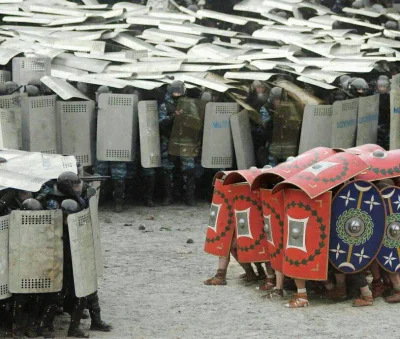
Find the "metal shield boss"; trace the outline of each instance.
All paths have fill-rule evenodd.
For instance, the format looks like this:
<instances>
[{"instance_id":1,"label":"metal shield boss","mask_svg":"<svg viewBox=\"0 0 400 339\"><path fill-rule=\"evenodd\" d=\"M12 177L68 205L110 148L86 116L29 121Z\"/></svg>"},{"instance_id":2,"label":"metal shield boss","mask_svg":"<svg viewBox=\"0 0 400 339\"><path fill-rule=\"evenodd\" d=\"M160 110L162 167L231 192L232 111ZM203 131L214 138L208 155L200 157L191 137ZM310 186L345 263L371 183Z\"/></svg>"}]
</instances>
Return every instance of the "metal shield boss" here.
<instances>
[{"instance_id":1,"label":"metal shield boss","mask_svg":"<svg viewBox=\"0 0 400 339\"><path fill-rule=\"evenodd\" d=\"M214 192L210 212L209 220L206 235L204 250L206 253L222 257L229 258L231 245L235 230L235 218L231 193L230 191L231 187L230 185L223 185L223 181L219 179L215 180Z\"/></svg>"},{"instance_id":2,"label":"metal shield boss","mask_svg":"<svg viewBox=\"0 0 400 339\"><path fill-rule=\"evenodd\" d=\"M377 256L377 260L382 268L389 272L400 272L400 187L387 187L381 191L382 196L385 204L387 217L386 222L386 232L384 236L382 246Z\"/></svg>"},{"instance_id":3,"label":"metal shield boss","mask_svg":"<svg viewBox=\"0 0 400 339\"><path fill-rule=\"evenodd\" d=\"M75 293L78 298L87 296L93 293L97 290L97 277L98 279L96 264L96 252L94 243L92 219L90 209L85 209L85 210L68 216L68 227L70 242L75 292Z\"/></svg>"},{"instance_id":4,"label":"metal shield boss","mask_svg":"<svg viewBox=\"0 0 400 339\"><path fill-rule=\"evenodd\" d=\"M238 261L242 263L261 262L269 261L268 243L264 229L264 223L260 195L259 191L251 191L250 187L248 183L238 183L231 186L236 227Z\"/></svg>"},{"instance_id":5,"label":"metal shield boss","mask_svg":"<svg viewBox=\"0 0 400 339\"><path fill-rule=\"evenodd\" d=\"M175 116L170 139L168 145L168 154L176 156L193 157L200 155L201 145L203 132L205 109L206 102L198 99L180 98L178 104L177 111L182 111L182 113Z\"/></svg>"},{"instance_id":6,"label":"metal shield boss","mask_svg":"<svg viewBox=\"0 0 400 339\"><path fill-rule=\"evenodd\" d=\"M11 213L9 233L9 288L11 293L48 293L57 292L62 289L63 273L63 244L62 237L63 233L62 214L62 210L40 211L24 211L16 210Z\"/></svg>"},{"instance_id":7,"label":"metal shield boss","mask_svg":"<svg viewBox=\"0 0 400 339\"><path fill-rule=\"evenodd\" d=\"M332 264L340 271L344 273L355 273L363 270L374 260L381 246L383 238L385 234L385 225L386 215L384 202L379 191L373 184L363 181L353 181L344 186L336 195L333 201L332 208L330 241L329 258Z\"/></svg>"},{"instance_id":8,"label":"metal shield boss","mask_svg":"<svg viewBox=\"0 0 400 339\"><path fill-rule=\"evenodd\" d=\"M284 193L285 209L283 274L294 278L310 280L326 280L328 271L329 232L330 228L331 199L331 192L326 192L314 199L310 199L306 193L300 190L292 189L285 189Z\"/></svg>"},{"instance_id":9,"label":"metal shield boss","mask_svg":"<svg viewBox=\"0 0 400 339\"><path fill-rule=\"evenodd\" d=\"M0 300L2 300L11 297L11 293L9 291L9 229L10 215L5 215L7 216L0 217Z\"/></svg>"},{"instance_id":10,"label":"metal shield boss","mask_svg":"<svg viewBox=\"0 0 400 339\"><path fill-rule=\"evenodd\" d=\"M267 247L270 258L271 267L275 270L282 272L283 264L283 249L284 227L284 197L283 190L272 196L272 190L266 189L260 189L260 195L262 204L264 224L264 231L269 246Z\"/></svg>"}]
</instances>

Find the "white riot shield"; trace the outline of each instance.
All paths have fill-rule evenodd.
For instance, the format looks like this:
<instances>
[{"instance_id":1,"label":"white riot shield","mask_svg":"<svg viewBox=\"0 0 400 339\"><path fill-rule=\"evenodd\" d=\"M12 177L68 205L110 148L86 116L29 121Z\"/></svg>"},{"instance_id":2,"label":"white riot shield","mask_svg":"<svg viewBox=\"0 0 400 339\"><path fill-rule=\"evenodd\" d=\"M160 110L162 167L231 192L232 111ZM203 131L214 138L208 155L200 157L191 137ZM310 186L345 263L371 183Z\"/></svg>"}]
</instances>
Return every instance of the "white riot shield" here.
<instances>
[{"instance_id":1,"label":"white riot shield","mask_svg":"<svg viewBox=\"0 0 400 339\"><path fill-rule=\"evenodd\" d=\"M390 126L390 150L399 149L400 147L400 89L390 91L390 105L391 109Z\"/></svg>"},{"instance_id":2,"label":"white riot shield","mask_svg":"<svg viewBox=\"0 0 400 339\"><path fill-rule=\"evenodd\" d=\"M256 165L256 160L255 156L250 123L248 113L246 110L242 110L242 111L238 113L231 116L230 119L233 140L234 144L234 148L236 156L237 167L239 170L244 169L248 169L251 167Z\"/></svg>"},{"instance_id":3,"label":"white riot shield","mask_svg":"<svg viewBox=\"0 0 400 339\"><path fill-rule=\"evenodd\" d=\"M3 148L14 149L18 149L18 130L15 117L15 111L8 109L0 109L0 147Z\"/></svg>"},{"instance_id":4,"label":"white riot shield","mask_svg":"<svg viewBox=\"0 0 400 339\"><path fill-rule=\"evenodd\" d=\"M304 111L301 134L300 140L299 153L300 154L309 150L316 147L329 147L331 143L332 125L332 117L333 107L330 105L306 105Z\"/></svg>"},{"instance_id":5,"label":"white riot shield","mask_svg":"<svg viewBox=\"0 0 400 339\"><path fill-rule=\"evenodd\" d=\"M152 101L143 101L139 102L138 107L139 130L140 138L141 164L144 168L148 168L161 167L161 161L160 138L158 116L158 105L156 100Z\"/></svg>"},{"instance_id":6,"label":"white riot shield","mask_svg":"<svg viewBox=\"0 0 400 339\"><path fill-rule=\"evenodd\" d=\"M94 245L92 220L90 208L68 216L68 226L70 242L75 292L78 298L87 296L97 291L97 280L96 261Z\"/></svg>"},{"instance_id":7,"label":"white riot shield","mask_svg":"<svg viewBox=\"0 0 400 339\"><path fill-rule=\"evenodd\" d=\"M90 166L93 164L92 153L92 147L94 147L95 119L94 109L95 105L93 101L57 101L57 127L58 153L63 154L69 154L74 155L77 161L83 166Z\"/></svg>"},{"instance_id":8,"label":"white riot shield","mask_svg":"<svg viewBox=\"0 0 400 339\"><path fill-rule=\"evenodd\" d=\"M392 90L396 90L400 89L400 74L395 74L397 75L393 76L391 80L390 79L391 84L391 88Z\"/></svg>"},{"instance_id":9,"label":"white riot shield","mask_svg":"<svg viewBox=\"0 0 400 339\"><path fill-rule=\"evenodd\" d=\"M11 293L9 291L9 252L8 254L9 248L9 229L10 215L0 217L0 300L2 300L11 297Z\"/></svg>"},{"instance_id":10,"label":"white riot shield","mask_svg":"<svg viewBox=\"0 0 400 339\"><path fill-rule=\"evenodd\" d=\"M239 109L239 105L236 103L211 102L206 104L203 140L201 165L205 168L231 168L233 165L233 145L230 119L232 115L237 113Z\"/></svg>"},{"instance_id":11,"label":"white riot shield","mask_svg":"<svg viewBox=\"0 0 400 339\"><path fill-rule=\"evenodd\" d=\"M135 157L138 122L138 99L136 95L129 95L108 93L106 94L100 94L98 98L97 142L97 159L103 161L133 161Z\"/></svg>"},{"instance_id":12,"label":"white riot shield","mask_svg":"<svg viewBox=\"0 0 400 339\"><path fill-rule=\"evenodd\" d=\"M2 96L0 96L0 108L7 109L11 109L13 110L15 115L17 132L18 138L18 149L22 149L22 129L21 131L22 123L22 108L21 110L22 102L22 98L28 97L26 93L20 94L21 93L16 93L12 95Z\"/></svg>"},{"instance_id":13,"label":"white riot shield","mask_svg":"<svg viewBox=\"0 0 400 339\"><path fill-rule=\"evenodd\" d=\"M22 137L23 149L27 151L52 154L56 154L57 150L57 143L56 132L57 128L56 119L56 95L50 95L52 96L24 97L22 100Z\"/></svg>"},{"instance_id":14,"label":"white riot shield","mask_svg":"<svg viewBox=\"0 0 400 339\"><path fill-rule=\"evenodd\" d=\"M101 236L100 225L98 215L98 198L97 194L100 190L100 187L95 194L97 195L92 197L89 202L89 206L91 215L93 235L95 255L96 267L97 276L102 278L104 269L103 254L101 240Z\"/></svg>"},{"instance_id":15,"label":"white riot shield","mask_svg":"<svg viewBox=\"0 0 400 339\"><path fill-rule=\"evenodd\" d=\"M57 292L62 289L63 273L63 242L62 238L63 232L62 210L40 211L24 211L16 210L11 213L9 233L9 269L10 293L46 293Z\"/></svg>"},{"instance_id":16,"label":"white riot shield","mask_svg":"<svg viewBox=\"0 0 400 339\"><path fill-rule=\"evenodd\" d=\"M358 116L357 133L356 146L367 144L376 144L377 140L377 132L379 113L379 94L360 98L359 99Z\"/></svg>"},{"instance_id":17,"label":"white riot shield","mask_svg":"<svg viewBox=\"0 0 400 339\"><path fill-rule=\"evenodd\" d=\"M11 72L3 70L1 70L0 73L0 83L4 83L10 81L11 81Z\"/></svg>"},{"instance_id":18,"label":"white riot shield","mask_svg":"<svg viewBox=\"0 0 400 339\"><path fill-rule=\"evenodd\" d=\"M354 99L340 101L333 102L332 126L331 143L331 148L350 148L355 146L357 125L358 107L358 98Z\"/></svg>"},{"instance_id":19,"label":"white riot shield","mask_svg":"<svg viewBox=\"0 0 400 339\"><path fill-rule=\"evenodd\" d=\"M13 81L20 85L27 85L29 81L34 80L40 81L40 77L41 78L47 75L51 76L51 59L48 57L15 57L12 61L12 77Z\"/></svg>"}]
</instances>

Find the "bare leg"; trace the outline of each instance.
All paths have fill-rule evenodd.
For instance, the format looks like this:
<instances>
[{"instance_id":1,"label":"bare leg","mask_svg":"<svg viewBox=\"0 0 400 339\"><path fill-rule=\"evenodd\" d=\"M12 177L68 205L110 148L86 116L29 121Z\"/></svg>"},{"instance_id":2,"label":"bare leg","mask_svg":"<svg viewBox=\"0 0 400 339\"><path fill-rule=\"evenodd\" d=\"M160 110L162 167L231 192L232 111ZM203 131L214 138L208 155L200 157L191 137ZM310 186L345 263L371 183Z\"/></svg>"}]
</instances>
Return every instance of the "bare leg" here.
<instances>
[{"instance_id":1,"label":"bare leg","mask_svg":"<svg viewBox=\"0 0 400 339\"><path fill-rule=\"evenodd\" d=\"M220 257L219 259L217 272L215 276L205 281L204 282L205 285L225 285L227 284L226 279L227 269L229 265L230 259L230 257L226 258Z\"/></svg>"},{"instance_id":2,"label":"bare leg","mask_svg":"<svg viewBox=\"0 0 400 339\"><path fill-rule=\"evenodd\" d=\"M390 273L389 276L391 281L393 285L394 290L394 294L393 294L385 299L388 303L399 303L400 301L400 277L398 273Z\"/></svg>"},{"instance_id":3,"label":"bare leg","mask_svg":"<svg viewBox=\"0 0 400 339\"><path fill-rule=\"evenodd\" d=\"M295 282L297 289L297 294L296 294L294 299L290 301L289 302L289 303L285 305L285 307L292 308L297 308L309 306L308 298L307 294L306 285L306 280L296 279L295 278Z\"/></svg>"}]
</instances>

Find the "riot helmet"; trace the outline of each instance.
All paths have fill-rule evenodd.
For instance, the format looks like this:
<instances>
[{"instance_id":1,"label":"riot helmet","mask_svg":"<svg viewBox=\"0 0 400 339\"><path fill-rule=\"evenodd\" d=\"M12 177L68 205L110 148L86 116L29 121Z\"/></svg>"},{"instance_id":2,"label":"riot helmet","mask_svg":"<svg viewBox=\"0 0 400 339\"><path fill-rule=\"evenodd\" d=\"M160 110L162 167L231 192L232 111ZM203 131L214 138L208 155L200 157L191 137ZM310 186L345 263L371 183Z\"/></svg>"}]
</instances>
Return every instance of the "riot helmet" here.
<instances>
[{"instance_id":1,"label":"riot helmet","mask_svg":"<svg viewBox=\"0 0 400 339\"><path fill-rule=\"evenodd\" d=\"M342 88L342 89L346 90L345 85L349 83L347 82L352 78L348 75L342 75L341 77L340 75L339 81Z\"/></svg>"},{"instance_id":2,"label":"riot helmet","mask_svg":"<svg viewBox=\"0 0 400 339\"><path fill-rule=\"evenodd\" d=\"M283 96L283 89L279 87L276 87L272 88L269 94L269 102L272 104L277 105L275 104L280 104L281 101Z\"/></svg>"},{"instance_id":3,"label":"riot helmet","mask_svg":"<svg viewBox=\"0 0 400 339\"><path fill-rule=\"evenodd\" d=\"M109 87L103 85L101 86L97 89L97 93L100 94L105 94L110 93L110 91Z\"/></svg>"},{"instance_id":4,"label":"riot helmet","mask_svg":"<svg viewBox=\"0 0 400 339\"><path fill-rule=\"evenodd\" d=\"M76 88L83 94L86 95L88 95L88 85L86 83L82 82L77 82Z\"/></svg>"},{"instance_id":5,"label":"riot helmet","mask_svg":"<svg viewBox=\"0 0 400 339\"><path fill-rule=\"evenodd\" d=\"M202 94L200 99L207 102L211 102L212 100L212 94L208 91L204 91Z\"/></svg>"},{"instance_id":6,"label":"riot helmet","mask_svg":"<svg viewBox=\"0 0 400 339\"><path fill-rule=\"evenodd\" d=\"M333 102L338 101L346 100L347 97L345 92L341 90L336 90L334 93Z\"/></svg>"},{"instance_id":7,"label":"riot helmet","mask_svg":"<svg viewBox=\"0 0 400 339\"><path fill-rule=\"evenodd\" d=\"M173 81L168 87L168 93L173 97L178 98L186 95L186 88L185 84L181 81Z\"/></svg>"},{"instance_id":8,"label":"riot helmet","mask_svg":"<svg viewBox=\"0 0 400 339\"><path fill-rule=\"evenodd\" d=\"M61 206L62 211L65 216L79 212L81 209L79 205L75 200L70 199L66 199L62 201Z\"/></svg>"},{"instance_id":9,"label":"riot helmet","mask_svg":"<svg viewBox=\"0 0 400 339\"><path fill-rule=\"evenodd\" d=\"M189 10L194 11L192 12L197 12L199 10L198 6L191 4L193 5L190 5L186 8Z\"/></svg>"},{"instance_id":10,"label":"riot helmet","mask_svg":"<svg viewBox=\"0 0 400 339\"><path fill-rule=\"evenodd\" d=\"M367 95L369 90L369 86L367 82L362 78L356 78L356 79L352 81L349 85L349 89L351 94L355 97L365 96Z\"/></svg>"},{"instance_id":11,"label":"riot helmet","mask_svg":"<svg viewBox=\"0 0 400 339\"><path fill-rule=\"evenodd\" d=\"M266 88L265 84L258 80L256 80L252 83L251 88L251 90L257 93L264 93L266 92Z\"/></svg>"},{"instance_id":12,"label":"riot helmet","mask_svg":"<svg viewBox=\"0 0 400 339\"><path fill-rule=\"evenodd\" d=\"M40 95L40 92L38 87L34 85L27 85L25 88L25 90L28 95L28 97L35 97Z\"/></svg>"},{"instance_id":13,"label":"riot helmet","mask_svg":"<svg viewBox=\"0 0 400 339\"><path fill-rule=\"evenodd\" d=\"M398 28L398 24L397 22L393 20L390 20L385 23L385 28L391 30L397 30Z\"/></svg>"},{"instance_id":14,"label":"riot helmet","mask_svg":"<svg viewBox=\"0 0 400 339\"><path fill-rule=\"evenodd\" d=\"M82 191L82 182L79 178L78 175L72 172L65 172L61 174L60 174L58 178L57 179L57 190L66 196L73 196L80 195Z\"/></svg>"},{"instance_id":15,"label":"riot helmet","mask_svg":"<svg viewBox=\"0 0 400 339\"><path fill-rule=\"evenodd\" d=\"M17 90L18 88L18 84L12 81L7 81L6 83L5 81L6 90L7 88L7 93L10 94Z\"/></svg>"},{"instance_id":16,"label":"riot helmet","mask_svg":"<svg viewBox=\"0 0 400 339\"><path fill-rule=\"evenodd\" d=\"M43 210L43 207L39 201L35 199L31 198L24 200L23 202L20 209L23 210Z\"/></svg>"},{"instance_id":17,"label":"riot helmet","mask_svg":"<svg viewBox=\"0 0 400 339\"><path fill-rule=\"evenodd\" d=\"M6 84L0 83L0 95L5 95L9 94L7 93L7 89L5 85Z\"/></svg>"},{"instance_id":18,"label":"riot helmet","mask_svg":"<svg viewBox=\"0 0 400 339\"><path fill-rule=\"evenodd\" d=\"M390 81L388 77L384 76L380 76L377 81L377 89L380 94L385 94L389 92L390 90Z\"/></svg>"}]
</instances>

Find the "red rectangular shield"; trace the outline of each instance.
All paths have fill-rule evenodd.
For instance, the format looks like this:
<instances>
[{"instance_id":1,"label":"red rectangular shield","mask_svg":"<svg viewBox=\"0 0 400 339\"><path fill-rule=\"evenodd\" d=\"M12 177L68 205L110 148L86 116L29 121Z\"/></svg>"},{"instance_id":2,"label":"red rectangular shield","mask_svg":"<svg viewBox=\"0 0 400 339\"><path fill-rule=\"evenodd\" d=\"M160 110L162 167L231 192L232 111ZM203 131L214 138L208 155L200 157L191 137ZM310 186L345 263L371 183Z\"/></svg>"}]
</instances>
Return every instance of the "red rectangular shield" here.
<instances>
[{"instance_id":1,"label":"red rectangular shield","mask_svg":"<svg viewBox=\"0 0 400 339\"><path fill-rule=\"evenodd\" d=\"M219 179L216 179L214 188L214 192L210 212L210 217L207 229L204 250L207 253L221 257L229 258L230 250L235 228L235 222L230 185L223 185L223 181Z\"/></svg>"},{"instance_id":2,"label":"red rectangular shield","mask_svg":"<svg viewBox=\"0 0 400 339\"><path fill-rule=\"evenodd\" d=\"M314 199L310 199L306 193L300 190L294 189L286 189L284 194L285 200L284 249L283 274L290 277L308 280L327 280L329 249L330 220L331 212L331 204L332 196L330 191L323 194Z\"/></svg>"}]
</instances>

